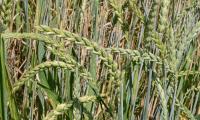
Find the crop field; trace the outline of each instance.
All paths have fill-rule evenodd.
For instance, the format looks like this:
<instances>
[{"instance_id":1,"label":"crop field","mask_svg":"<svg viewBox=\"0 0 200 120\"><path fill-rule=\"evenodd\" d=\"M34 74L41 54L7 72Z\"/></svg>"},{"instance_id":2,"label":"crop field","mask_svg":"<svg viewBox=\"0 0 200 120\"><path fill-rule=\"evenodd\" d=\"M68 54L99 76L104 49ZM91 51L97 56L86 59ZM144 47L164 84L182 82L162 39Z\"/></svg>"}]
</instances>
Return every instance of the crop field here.
<instances>
[{"instance_id":1,"label":"crop field","mask_svg":"<svg viewBox=\"0 0 200 120\"><path fill-rule=\"evenodd\" d=\"M200 120L200 0L0 0L0 120Z\"/></svg>"}]
</instances>

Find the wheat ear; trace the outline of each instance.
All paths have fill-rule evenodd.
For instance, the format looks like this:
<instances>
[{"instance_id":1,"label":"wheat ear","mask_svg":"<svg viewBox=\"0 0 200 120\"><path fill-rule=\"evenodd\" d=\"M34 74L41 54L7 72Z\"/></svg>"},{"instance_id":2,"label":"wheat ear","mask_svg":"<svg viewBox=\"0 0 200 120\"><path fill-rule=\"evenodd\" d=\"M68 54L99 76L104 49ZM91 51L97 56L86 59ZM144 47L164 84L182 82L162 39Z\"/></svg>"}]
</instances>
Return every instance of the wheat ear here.
<instances>
[{"instance_id":1,"label":"wheat ear","mask_svg":"<svg viewBox=\"0 0 200 120\"><path fill-rule=\"evenodd\" d=\"M31 33L8 33L6 34L2 34L3 37L8 39L9 38L14 38L18 39L22 38L38 40L44 42L48 45L47 48L49 50L55 55L61 59L67 64L70 64L74 66L79 68L80 76L86 80L88 80L88 84L94 89L97 91L97 88L91 86L95 86L94 83L95 85L95 80L92 78L90 73L81 65L76 62L70 55L66 54L63 52L62 51L62 44L59 44L59 42L56 42L52 40L52 39L47 36L39 34ZM58 50L54 48L58 48L60 50ZM74 68L73 69L69 69L72 70L76 68ZM52 46L54 47L49 47Z\"/></svg>"},{"instance_id":2,"label":"wheat ear","mask_svg":"<svg viewBox=\"0 0 200 120\"><path fill-rule=\"evenodd\" d=\"M127 0L129 1L130 9L135 13L138 18L140 18L141 22L144 23L144 15L143 14L137 5L137 4L136 0Z\"/></svg>"},{"instance_id":3,"label":"wheat ear","mask_svg":"<svg viewBox=\"0 0 200 120\"><path fill-rule=\"evenodd\" d=\"M149 47L151 40L152 42L152 36L153 38L152 34L153 36L153 32L155 32L155 19L157 18L156 15L157 17L157 12L159 5L159 0L153 0L152 7L149 13L149 17L147 21L145 30L144 39L146 43L147 41L146 47Z\"/></svg>"},{"instance_id":4,"label":"wheat ear","mask_svg":"<svg viewBox=\"0 0 200 120\"><path fill-rule=\"evenodd\" d=\"M166 96L164 91L160 83L159 84L160 80L158 79L157 78L156 85L158 89L159 94L161 99L161 103L163 112L162 116L163 120L168 120L168 114L167 105Z\"/></svg>"},{"instance_id":5,"label":"wheat ear","mask_svg":"<svg viewBox=\"0 0 200 120\"><path fill-rule=\"evenodd\" d=\"M160 15L158 27L158 31L159 33L163 33L163 35L166 29L166 26L169 26L167 25L168 21L167 23L168 19L168 14L170 2L170 0L161 0L161 2Z\"/></svg>"},{"instance_id":6,"label":"wheat ear","mask_svg":"<svg viewBox=\"0 0 200 120\"><path fill-rule=\"evenodd\" d=\"M111 80L119 80L119 75L120 73L118 69L117 71L117 63L114 61L113 60L112 55L106 53L104 49L100 47L94 42L91 41L84 37L80 37L80 36L74 33L68 32L70 31L55 29L57 28L51 28L47 26L36 26L36 27L38 30L47 34L50 34L55 35L62 38L66 38L68 40L72 42L76 42L74 43L79 44L83 46L87 49L93 50L92 51L92 52L100 57L100 58L105 64L109 69L110 74L115 78L110 77L113 79Z\"/></svg>"},{"instance_id":7,"label":"wheat ear","mask_svg":"<svg viewBox=\"0 0 200 120\"><path fill-rule=\"evenodd\" d=\"M192 120L196 120L195 116L193 115L189 109L185 106L177 99L176 100L176 105L186 114L188 118Z\"/></svg>"},{"instance_id":8,"label":"wheat ear","mask_svg":"<svg viewBox=\"0 0 200 120\"><path fill-rule=\"evenodd\" d=\"M31 79L33 79L31 78L40 71L51 67L56 67L60 68L73 70L74 66L75 65L68 64L64 62L58 61L48 61L43 63L42 63L36 66L32 69L25 73L19 80L19 81L16 82L13 87L13 93L14 93L23 85L24 85L25 82Z\"/></svg>"},{"instance_id":9,"label":"wheat ear","mask_svg":"<svg viewBox=\"0 0 200 120\"><path fill-rule=\"evenodd\" d=\"M65 103L57 105L57 107L55 109L48 113L44 119L45 120L56 120L56 119L58 115L61 115L66 112L69 108L73 106L73 104L78 102L79 103L83 103L94 102L98 100L98 96L82 96L84 97L80 97L76 99L75 100L68 103L67 104ZM99 96L102 97L104 96Z\"/></svg>"},{"instance_id":10,"label":"wheat ear","mask_svg":"<svg viewBox=\"0 0 200 120\"><path fill-rule=\"evenodd\" d=\"M117 16L119 18L117 18L120 24L123 25L124 23L123 19L123 15L121 7L118 7L120 6L116 4L115 1L116 0L108 0L109 4L111 5L114 10L114 12Z\"/></svg>"},{"instance_id":11,"label":"wheat ear","mask_svg":"<svg viewBox=\"0 0 200 120\"><path fill-rule=\"evenodd\" d=\"M3 20L3 23L7 26L10 19L12 7L12 0L8 0L4 1L2 5L0 10L1 10L0 14Z\"/></svg>"},{"instance_id":12,"label":"wheat ear","mask_svg":"<svg viewBox=\"0 0 200 120\"><path fill-rule=\"evenodd\" d=\"M110 51L114 53L118 53L122 55L131 56L133 60L134 61L138 61L142 59L143 60L153 61L158 63L159 64L163 63L161 62L161 58L158 56L153 55L152 53L143 51L135 50L121 48L117 48L111 47L113 48L105 48L106 51Z\"/></svg>"}]
</instances>

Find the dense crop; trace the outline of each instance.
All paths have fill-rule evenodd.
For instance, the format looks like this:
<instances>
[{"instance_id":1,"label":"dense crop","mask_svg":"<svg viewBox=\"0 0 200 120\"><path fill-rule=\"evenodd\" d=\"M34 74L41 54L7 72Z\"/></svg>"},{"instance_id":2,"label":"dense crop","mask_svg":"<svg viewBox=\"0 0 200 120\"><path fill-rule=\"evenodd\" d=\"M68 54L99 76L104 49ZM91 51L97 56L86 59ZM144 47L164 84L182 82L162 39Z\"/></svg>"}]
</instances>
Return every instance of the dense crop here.
<instances>
[{"instance_id":1,"label":"dense crop","mask_svg":"<svg viewBox=\"0 0 200 120\"><path fill-rule=\"evenodd\" d=\"M60 120L64 119L69 120L83 120L87 119L106 120L148 120L155 119L157 120L200 119L200 81L200 43L199 39L200 27L200 2L197 0L20 0L4 0L0 2L0 120Z\"/></svg>"}]
</instances>

